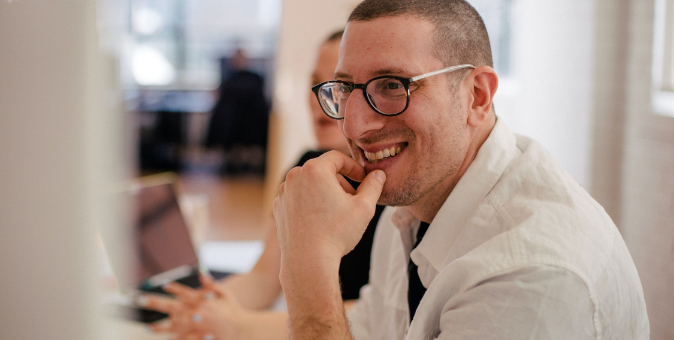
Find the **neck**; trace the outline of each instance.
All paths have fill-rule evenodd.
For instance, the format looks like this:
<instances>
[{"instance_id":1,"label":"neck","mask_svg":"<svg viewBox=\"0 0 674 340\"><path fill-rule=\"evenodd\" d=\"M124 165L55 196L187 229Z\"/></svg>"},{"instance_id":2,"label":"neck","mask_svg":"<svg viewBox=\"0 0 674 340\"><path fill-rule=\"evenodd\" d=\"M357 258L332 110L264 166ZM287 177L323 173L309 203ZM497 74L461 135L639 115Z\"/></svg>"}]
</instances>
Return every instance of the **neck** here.
<instances>
[{"instance_id":1,"label":"neck","mask_svg":"<svg viewBox=\"0 0 674 340\"><path fill-rule=\"evenodd\" d=\"M442 190L434 191L427 194L418 201L409 206L411 213L420 220L430 223L434 218L453 190L460 179L472 163L481 147L489 136L496 122L496 117L492 112L485 122L476 128L471 134L472 135L470 144L462 163L457 172L452 176L447 178L445 184L441 184Z\"/></svg>"}]
</instances>

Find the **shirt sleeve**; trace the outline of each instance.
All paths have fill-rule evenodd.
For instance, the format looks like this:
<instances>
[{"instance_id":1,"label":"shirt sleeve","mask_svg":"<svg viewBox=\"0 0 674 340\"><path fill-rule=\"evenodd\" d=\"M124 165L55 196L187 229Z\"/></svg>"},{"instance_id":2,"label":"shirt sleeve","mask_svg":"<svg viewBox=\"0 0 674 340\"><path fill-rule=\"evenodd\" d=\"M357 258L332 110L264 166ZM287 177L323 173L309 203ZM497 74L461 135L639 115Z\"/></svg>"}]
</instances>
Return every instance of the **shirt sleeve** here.
<instances>
[{"instance_id":1,"label":"shirt sleeve","mask_svg":"<svg viewBox=\"0 0 674 340\"><path fill-rule=\"evenodd\" d=\"M366 285L361 288L359 298L351 309L346 314L353 340L366 340L370 338L369 333L369 317L371 286Z\"/></svg>"},{"instance_id":2,"label":"shirt sleeve","mask_svg":"<svg viewBox=\"0 0 674 340\"><path fill-rule=\"evenodd\" d=\"M537 265L519 269L489 278L467 291L450 300L443 310L440 321L440 332L438 339L462 340L467 339L596 339L596 330L594 322L595 307L586 285L578 276L563 268L551 266Z\"/></svg>"}]
</instances>

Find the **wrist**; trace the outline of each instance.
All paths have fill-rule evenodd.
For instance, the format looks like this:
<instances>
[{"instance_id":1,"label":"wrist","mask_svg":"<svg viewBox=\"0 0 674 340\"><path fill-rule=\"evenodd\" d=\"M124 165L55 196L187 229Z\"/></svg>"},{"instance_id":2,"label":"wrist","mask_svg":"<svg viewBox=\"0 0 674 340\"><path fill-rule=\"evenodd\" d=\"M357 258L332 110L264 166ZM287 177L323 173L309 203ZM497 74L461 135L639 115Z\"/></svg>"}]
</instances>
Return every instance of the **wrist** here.
<instances>
[{"instance_id":1,"label":"wrist","mask_svg":"<svg viewBox=\"0 0 674 340\"><path fill-rule=\"evenodd\" d=\"M336 282L339 286L339 268L342 256L338 256L328 253L319 254L313 253L311 255L297 256L282 254L279 278L284 290L295 284L300 284L308 286L313 286L332 283Z\"/></svg>"}]
</instances>

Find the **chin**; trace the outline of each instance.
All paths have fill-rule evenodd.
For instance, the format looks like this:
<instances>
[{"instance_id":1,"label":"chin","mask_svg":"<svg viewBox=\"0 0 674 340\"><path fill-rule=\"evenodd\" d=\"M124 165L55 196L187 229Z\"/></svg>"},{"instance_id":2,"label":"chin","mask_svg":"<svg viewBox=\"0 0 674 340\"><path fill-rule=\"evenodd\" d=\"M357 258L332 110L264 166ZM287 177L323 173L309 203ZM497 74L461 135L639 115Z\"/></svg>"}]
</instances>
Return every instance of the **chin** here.
<instances>
[{"instance_id":1,"label":"chin","mask_svg":"<svg viewBox=\"0 0 674 340\"><path fill-rule=\"evenodd\" d=\"M407 206L412 204L419 200L418 193L413 192L410 187L405 187L404 183L400 183L396 184L394 181L388 182L388 177L378 201L378 205L395 206Z\"/></svg>"}]
</instances>

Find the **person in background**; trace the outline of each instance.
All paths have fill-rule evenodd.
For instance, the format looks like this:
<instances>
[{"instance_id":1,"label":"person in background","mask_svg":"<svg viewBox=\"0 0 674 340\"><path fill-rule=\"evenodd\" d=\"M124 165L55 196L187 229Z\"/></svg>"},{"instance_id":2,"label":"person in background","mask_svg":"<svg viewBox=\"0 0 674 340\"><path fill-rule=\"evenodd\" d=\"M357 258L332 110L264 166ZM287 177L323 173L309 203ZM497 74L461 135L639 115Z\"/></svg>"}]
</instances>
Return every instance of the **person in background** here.
<instances>
[{"instance_id":1,"label":"person in background","mask_svg":"<svg viewBox=\"0 0 674 340\"><path fill-rule=\"evenodd\" d=\"M186 339L192 338L199 339L213 337L217 339L285 339L287 313L267 310L278 298L282 292L278 277L280 269L280 254L275 225L265 240L265 249L259 260L251 272L240 275L232 275L220 282L215 282L210 278L202 278L203 289L197 291L172 282L164 289L176 295L178 299L172 299L155 296L145 296L142 300L144 307L161 311L170 314L170 320L149 326L156 332L173 332ZM342 298L347 309L359 295L360 288L368 282L370 254L376 225L383 206L377 206L375 215L370 222L361 240L353 250L342 258L340 266L341 290ZM301 166L307 161L321 155L330 150L336 150L348 155L349 151L336 120L332 119L325 115L315 98L310 94L309 99L314 127L319 149L305 153L296 166ZM329 36L320 48L311 81L314 85L331 79L337 63L339 47L343 31L338 31ZM357 187L359 183L351 181L352 186Z\"/></svg>"},{"instance_id":2,"label":"person in background","mask_svg":"<svg viewBox=\"0 0 674 340\"><path fill-rule=\"evenodd\" d=\"M225 158L222 171L227 174L231 174L249 171L263 173L264 167L265 151L267 143L269 106L264 95L264 78L249 69L249 60L242 49L237 49L229 61L232 71L222 83L218 90L219 94L218 99L213 109L207 132L206 147L222 147Z\"/></svg>"}]
</instances>

